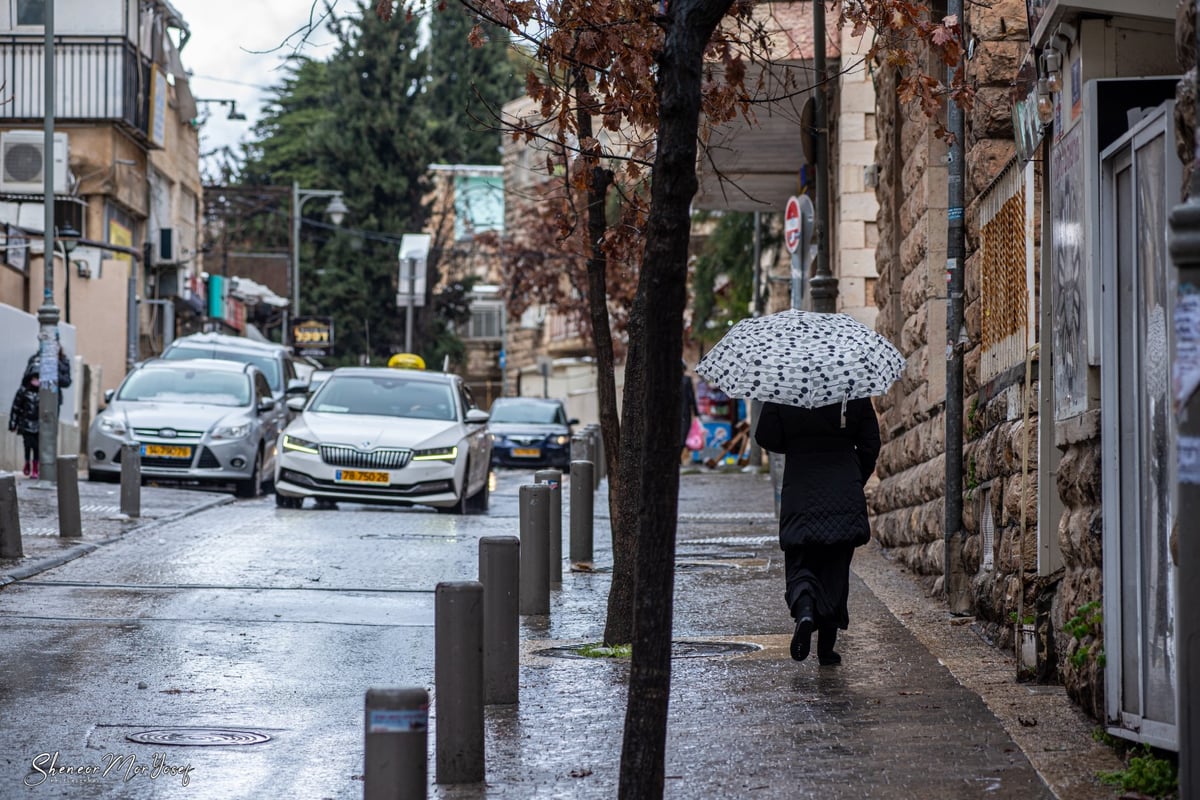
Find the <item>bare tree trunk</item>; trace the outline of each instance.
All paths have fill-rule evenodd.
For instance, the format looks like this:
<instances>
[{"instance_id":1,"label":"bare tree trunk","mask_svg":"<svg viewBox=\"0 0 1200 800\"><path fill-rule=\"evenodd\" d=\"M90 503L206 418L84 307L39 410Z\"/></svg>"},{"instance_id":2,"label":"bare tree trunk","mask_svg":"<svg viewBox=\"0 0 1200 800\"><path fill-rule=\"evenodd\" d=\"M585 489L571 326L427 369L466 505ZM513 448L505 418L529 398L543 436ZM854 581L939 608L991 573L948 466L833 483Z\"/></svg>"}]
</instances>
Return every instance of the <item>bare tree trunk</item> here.
<instances>
[{"instance_id":1,"label":"bare tree trunk","mask_svg":"<svg viewBox=\"0 0 1200 800\"><path fill-rule=\"evenodd\" d=\"M632 618L635 556L635 538L630 520L620 518L618 512L621 496L618 468L621 430L617 407L614 354L607 301L607 256L602 247L602 240L607 230L606 199L614 177L612 171L600 166L598 145L583 152L588 175L587 216L589 255L587 263L588 283L588 301L597 365L597 387L601 429L609 478L609 498L614 558L613 576L609 595L604 642L609 645L629 643L632 639ZM577 122L581 142L593 139L592 103L588 102L588 85L583 69L576 69L574 75Z\"/></svg>"},{"instance_id":2,"label":"bare tree trunk","mask_svg":"<svg viewBox=\"0 0 1200 800\"><path fill-rule=\"evenodd\" d=\"M637 543L633 649L619 782L620 800L659 800L663 793L665 748L669 695L675 544L679 479L679 422L683 312L686 301L687 260L690 231L689 207L698 187L696 165L703 57L706 43L733 0L670 0L663 51L658 57L660 118L645 247L633 313L629 364L638 380L625 386L623 461L629 471L637 470L636 486L622 482L623 502L637 505Z\"/></svg>"}]
</instances>

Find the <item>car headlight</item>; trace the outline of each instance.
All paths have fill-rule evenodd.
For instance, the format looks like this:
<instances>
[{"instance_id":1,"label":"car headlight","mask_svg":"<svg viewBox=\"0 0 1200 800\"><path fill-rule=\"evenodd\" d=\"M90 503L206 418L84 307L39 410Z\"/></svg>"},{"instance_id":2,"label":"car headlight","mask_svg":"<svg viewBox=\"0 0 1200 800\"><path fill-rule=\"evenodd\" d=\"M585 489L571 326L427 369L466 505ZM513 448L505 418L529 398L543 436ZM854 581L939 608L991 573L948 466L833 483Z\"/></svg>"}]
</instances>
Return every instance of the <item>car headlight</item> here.
<instances>
[{"instance_id":1,"label":"car headlight","mask_svg":"<svg viewBox=\"0 0 1200 800\"><path fill-rule=\"evenodd\" d=\"M251 424L249 421L240 423L222 426L215 429L211 434L213 439L238 439L246 437L249 433L251 428Z\"/></svg>"},{"instance_id":2,"label":"car headlight","mask_svg":"<svg viewBox=\"0 0 1200 800\"><path fill-rule=\"evenodd\" d=\"M566 435L559 435L554 437L553 437L552 441L556 444L562 446L569 444L570 440L570 436Z\"/></svg>"},{"instance_id":3,"label":"car headlight","mask_svg":"<svg viewBox=\"0 0 1200 800\"><path fill-rule=\"evenodd\" d=\"M105 433L117 436L123 436L127 431L126 427L123 421L115 417L103 416L100 419L100 430Z\"/></svg>"},{"instance_id":4,"label":"car headlight","mask_svg":"<svg viewBox=\"0 0 1200 800\"><path fill-rule=\"evenodd\" d=\"M283 449L301 452L311 454L319 454L318 444L314 442L286 433L283 437Z\"/></svg>"},{"instance_id":5,"label":"car headlight","mask_svg":"<svg viewBox=\"0 0 1200 800\"><path fill-rule=\"evenodd\" d=\"M454 461L457 457L457 446L437 448L430 449L414 450L412 461L433 461L437 460L450 461Z\"/></svg>"}]
</instances>

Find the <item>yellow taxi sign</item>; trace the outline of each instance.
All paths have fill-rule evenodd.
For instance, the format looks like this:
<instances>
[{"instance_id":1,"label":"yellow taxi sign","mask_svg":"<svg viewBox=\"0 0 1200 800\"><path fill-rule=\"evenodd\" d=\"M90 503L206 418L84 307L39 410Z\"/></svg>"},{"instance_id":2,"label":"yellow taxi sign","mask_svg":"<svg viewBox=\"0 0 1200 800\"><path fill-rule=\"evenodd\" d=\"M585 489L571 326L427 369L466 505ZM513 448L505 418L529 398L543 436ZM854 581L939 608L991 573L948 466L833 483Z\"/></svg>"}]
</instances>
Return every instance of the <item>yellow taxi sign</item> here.
<instances>
[{"instance_id":1,"label":"yellow taxi sign","mask_svg":"<svg viewBox=\"0 0 1200 800\"><path fill-rule=\"evenodd\" d=\"M426 367L425 361L418 355L410 353L393 354L386 365L391 368L402 369L415 369L424 370Z\"/></svg>"}]
</instances>

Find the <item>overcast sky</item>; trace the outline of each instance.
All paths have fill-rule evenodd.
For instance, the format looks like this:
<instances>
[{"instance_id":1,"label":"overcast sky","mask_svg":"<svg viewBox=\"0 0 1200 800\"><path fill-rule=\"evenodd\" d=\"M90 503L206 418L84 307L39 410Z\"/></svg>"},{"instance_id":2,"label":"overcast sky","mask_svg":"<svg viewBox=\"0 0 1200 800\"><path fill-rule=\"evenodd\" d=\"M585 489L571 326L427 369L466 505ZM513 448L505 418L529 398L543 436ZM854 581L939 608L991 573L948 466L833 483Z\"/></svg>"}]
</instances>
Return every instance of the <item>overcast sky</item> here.
<instances>
[{"instance_id":1,"label":"overcast sky","mask_svg":"<svg viewBox=\"0 0 1200 800\"><path fill-rule=\"evenodd\" d=\"M238 111L248 118L244 121L227 121L229 107L213 103L199 104L202 117L207 110L208 118L200 129L202 154L227 145L236 152L238 143L249 137L253 125L260 115L267 88L278 84L282 78L281 63L285 57L298 51L316 58L325 58L333 51L332 39L320 24L303 44L299 32L308 26L310 12L314 7L311 0L171 0L187 23L191 36L181 54L184 65L192 74L191 89L197 98L235 100ZM319 2L316 10L324 9L324 2Z\"/></svg>"}]
</instances>

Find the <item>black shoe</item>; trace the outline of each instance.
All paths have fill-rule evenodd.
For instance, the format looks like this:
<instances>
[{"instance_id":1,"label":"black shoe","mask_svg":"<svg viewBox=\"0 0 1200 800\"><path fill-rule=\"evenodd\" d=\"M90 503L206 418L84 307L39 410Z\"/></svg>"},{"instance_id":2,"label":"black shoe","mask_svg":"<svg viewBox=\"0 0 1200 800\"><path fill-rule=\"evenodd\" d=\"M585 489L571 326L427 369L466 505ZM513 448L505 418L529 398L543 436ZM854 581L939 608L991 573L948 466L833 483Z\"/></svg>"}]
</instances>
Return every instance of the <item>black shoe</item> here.
<instances>
[{"instance_id":1,"label":"black shoe","mask_svg":"<svg viewBox=\"0 0 1200 800\"><path fill-rule=\"evenodd\" d=\"M808 657L811 647L811 636L813 629L813 621L811 616L801 618L797 621L795 631L790 644L790 653L792 658L797 661L803 661Z\"/></svg>"},{"instance_id":2,"label":"black shoe","mask_svg":"<svg viewBox=\"0 0 1200 800\"><path fill-rule=\"evenodd\" d=\"M837 627L823 627L819 630L818 639L818 661L821 666L835 666L841 663L841 656L833 649L835 645L837 637Z\"/></svg>"},{"instance_id":3,"label":"black shoe","mask_svg":"<svg viewBox=\"0 0 1200 800\"><path fill-rule=\"evenodd\" d=\"M796 620L796 628L790 644L790 653L792 658L797 661L803 661L808 657L811 647L811 636L814 629L814 615L812 598L805 593L796 601L794 616Z\"/></svg>"}]
</instances>

